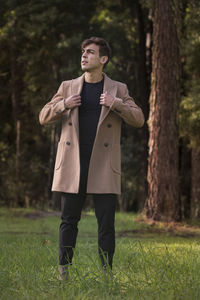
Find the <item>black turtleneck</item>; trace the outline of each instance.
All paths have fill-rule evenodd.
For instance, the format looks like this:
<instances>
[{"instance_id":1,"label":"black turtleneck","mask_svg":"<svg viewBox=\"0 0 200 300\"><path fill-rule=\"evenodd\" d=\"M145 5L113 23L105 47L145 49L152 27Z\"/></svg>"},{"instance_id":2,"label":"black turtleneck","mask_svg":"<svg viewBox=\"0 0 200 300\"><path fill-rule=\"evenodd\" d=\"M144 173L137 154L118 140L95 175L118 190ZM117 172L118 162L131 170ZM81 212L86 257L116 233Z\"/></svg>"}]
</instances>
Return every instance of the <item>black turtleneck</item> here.
<instances>
[{"instance_id":1,"label":"black turtleneck","mask_svg":"<svg viewBox=\"0 0 200 300\"><path fill-rule=\"evenodd\" d=\"M81 94L81 105L79 108L79 135L80 149L80 153L81 157L90 158L94 141L96 134L97 127L101 111L100 96L103 92L103 88L104 80L99 81L101 82L94 83L90 83L84 82Z\"/></svg>"}]
</instances>

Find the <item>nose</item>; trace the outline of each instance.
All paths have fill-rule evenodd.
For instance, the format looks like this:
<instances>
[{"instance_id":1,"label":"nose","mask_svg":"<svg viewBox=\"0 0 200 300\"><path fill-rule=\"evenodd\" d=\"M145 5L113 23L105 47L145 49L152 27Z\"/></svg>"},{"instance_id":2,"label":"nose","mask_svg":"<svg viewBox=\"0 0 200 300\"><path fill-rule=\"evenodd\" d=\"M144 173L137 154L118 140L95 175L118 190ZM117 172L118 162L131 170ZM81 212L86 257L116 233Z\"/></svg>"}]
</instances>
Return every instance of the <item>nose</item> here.
<instances>
[{"instance_id":1,"label":"nose","mask_svg":"<svg viewBox=\"0 0 200 300\"><path fill-rule=\"evenodd\" d=\"M86 52L83 52L82 57L85 58L87 57Z\"/></svg>"}]
</instances>

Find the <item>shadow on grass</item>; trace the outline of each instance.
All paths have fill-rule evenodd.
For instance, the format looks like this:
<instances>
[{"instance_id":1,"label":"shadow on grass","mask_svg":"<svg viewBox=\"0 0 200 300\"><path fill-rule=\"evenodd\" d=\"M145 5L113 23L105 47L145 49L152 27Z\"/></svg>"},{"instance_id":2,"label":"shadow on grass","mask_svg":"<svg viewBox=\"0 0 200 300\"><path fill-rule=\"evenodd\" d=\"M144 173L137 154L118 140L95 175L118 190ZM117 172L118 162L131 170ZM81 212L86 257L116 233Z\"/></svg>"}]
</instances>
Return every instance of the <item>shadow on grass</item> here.
<instances>
[{"instance_id":1,"label":"shadow on grass","mask_svg":"<svg viewBox=\"0 0 200 300\"><path fill-rule=\"evenodd\" d=\"M188 238L200 238L200 226L193 226L189 224L184 223L170 222L157 222L150 219L146 219L143 215L139 215L133 218L133 228L135 223L139 224L139 228L134 229L126 230L116 230L116 238L125 238L123 237L132 238L151 238L154 236L160 236ZM27 219L34 220L42 219L50 217L56 217L60 218L60 212L56 211L45 211L29 209L30 210L24 209L4 209L0 216L7 216L17 218L23 218ZM10 234L24 235L28 234L39 235L53 235L50 231L17 231L13 231L5 230L0 232L0 234ZM96 233L89 231L85 231L81 233L81 237L88 237L92 238L96 237ZM84 211L82 214L82 218L89 217L94 217L92 213Z\"/></svg>"}]
</instances>

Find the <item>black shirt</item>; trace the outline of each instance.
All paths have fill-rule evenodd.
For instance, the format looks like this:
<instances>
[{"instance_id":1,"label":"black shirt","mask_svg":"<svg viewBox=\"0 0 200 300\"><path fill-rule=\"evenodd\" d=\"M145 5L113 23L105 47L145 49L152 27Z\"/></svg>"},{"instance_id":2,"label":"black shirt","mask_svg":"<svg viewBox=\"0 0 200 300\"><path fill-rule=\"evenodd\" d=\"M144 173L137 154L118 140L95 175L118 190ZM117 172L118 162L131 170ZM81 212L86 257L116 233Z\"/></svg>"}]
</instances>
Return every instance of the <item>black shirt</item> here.
<instances>
[{"instance_id":1,"label":"black shirt","mask_svg":"<svg viewBox=\"0 0 200 300\"><path fill-rule=\"evenodd\" d=\"M80 156L90 158L94 141L96 134L97 127L101 111L100 96L103 92L103 88L104 80L99 81L101 82L94 83L90 83L84 82L81 94L81 105L79 108L79 130L80 152Z\"/></svg>"}]
</instances>

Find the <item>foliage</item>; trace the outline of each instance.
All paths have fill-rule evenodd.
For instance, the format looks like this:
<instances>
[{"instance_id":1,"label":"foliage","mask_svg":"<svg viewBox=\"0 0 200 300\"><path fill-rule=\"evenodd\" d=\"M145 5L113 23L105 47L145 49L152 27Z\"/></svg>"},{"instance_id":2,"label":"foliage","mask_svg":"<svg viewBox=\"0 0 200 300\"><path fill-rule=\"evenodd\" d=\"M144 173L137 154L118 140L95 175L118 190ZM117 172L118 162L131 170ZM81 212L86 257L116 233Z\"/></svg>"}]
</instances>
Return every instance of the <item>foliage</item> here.
<instances>
[{"instance_id":1,"label":"foliage","mask_svg":"<svg viewBox=\"0 0 200 300\"><path fill-rule=\"evenodd\" d=\"M182 100L180 107L180 116L179 114L181 136L189 138L191 147L196 148L200 146L200 134L199 136L200 128L200 54L200 34L199 36L200 28L200 6L198 1L192 1L188 6L186 12L185 22L186 30L186 34L184 38L183 58L185 58L185 63L184 70L186 78L184 82L185 88L185 95Z\"/></svg>"},{"instance_id":2,"label":"foliage","mask_svg":"<svg viewBox=\"0 0 200 300\"><path fill-rule=\"evenodd\" d=\"M45 103L49 101L57 89L61 81L74 78L80 75L80 44L83 39L93 35L103 36L109 41L113 49L113 58L105 71L114 79L126 82L130 90L130 94L138 99L137 78L137 46L138 42L136 30L136 15L132 16L132 4L113 3L109 1L65 1L61 0L51 1L43 0L29 1L25 0L21 1L9 1L2 1L0 12L1 17L0 30L1 56L0 54L1 81L0 85L1 91L0 97L1 105L1 123L2 137L0 147L0 162L1 186L1 203L18 206L42 206L45 202L49 204L47 189L50 190L51 169L50 158L53 128L40 126L38 120L38 114ZM127 177L135 183L126 190L128 194L137 194L137 181L138 173L127 169L132 157L142 156L138 151L141 135L138 133L133 146L133 138L128 139L131 144L128 148L131 152L129 162L125 157L126 155L123 150L123 158L127 161L124 165L124 175L127 171ZM20 120L21 127L19 144L21 153L17 153L17 120ZM126 136L129 131L124 127L123 140L125 145L127 141ZM140 164L141 159L139 158L134 160L138 165L136 169L141 169ZM19 159L18 171L15 170ZM132 136L134 132L130 130Z\"/></svg>"}]
</instances>

